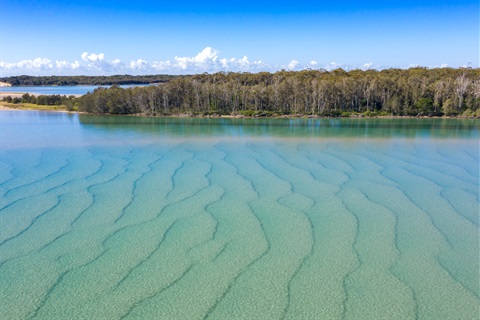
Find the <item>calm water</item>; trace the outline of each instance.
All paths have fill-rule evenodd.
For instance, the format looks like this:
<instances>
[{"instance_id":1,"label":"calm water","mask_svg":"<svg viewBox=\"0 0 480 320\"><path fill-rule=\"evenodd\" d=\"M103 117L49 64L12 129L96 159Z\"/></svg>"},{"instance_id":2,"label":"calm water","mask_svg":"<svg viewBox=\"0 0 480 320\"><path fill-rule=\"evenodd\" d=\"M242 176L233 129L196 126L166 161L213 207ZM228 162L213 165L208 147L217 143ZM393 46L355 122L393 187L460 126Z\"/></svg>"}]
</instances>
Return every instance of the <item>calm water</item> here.
<instances>
[{"instance_id":1,"label":"calm water","mask_svg":"<svg viewBox=\"0 0 480 320\"><path fill-rule=\"evenodd\" d=\"M284 319L477 319L479 310L479 145L478 120L304 120L266 120L182 119L82 116L59 113L1 111L0 122L0 319Z\"/></svg>"},{"instance_id":2,"label":"calm water","mask_svg":"<svg viewBox=\"0 0 480 320\"><path fill-rule=\"evenodd\" d=\"M0 87L0 92L17 93L28 93L42 95L52 95L56 94L63 95L82 95L88 92L93 92L99 86L92 86L81 85L77 86L32 86L10 87ZM121 85L120 87L124 88L128 88L134 85ZM108 85L103 87L109 87ZM138 84L134 86L139 86Z\"/></svg>"}]
</instances>

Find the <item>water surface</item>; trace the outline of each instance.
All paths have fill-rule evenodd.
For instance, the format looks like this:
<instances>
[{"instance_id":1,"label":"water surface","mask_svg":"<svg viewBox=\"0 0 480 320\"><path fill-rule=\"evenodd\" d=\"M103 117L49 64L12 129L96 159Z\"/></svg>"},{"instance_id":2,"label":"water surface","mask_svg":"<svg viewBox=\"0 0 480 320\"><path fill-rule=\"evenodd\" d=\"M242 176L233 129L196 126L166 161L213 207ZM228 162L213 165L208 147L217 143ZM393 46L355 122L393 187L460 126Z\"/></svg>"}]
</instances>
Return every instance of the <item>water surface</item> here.
<instances>
[{"instance_id":1,"label":"water surface","mask_svg":"<svg viewBox=\"0 0 480 320\"><path fill-rule=\"evenodd\" d=\"M92 116L61 113L1 111L0 122L0 319L119 319L124 318L199 319L477 319L479 302L479 168L478 123L474 120L431 119L195 119Z\"/></svg>"}]
</instances>

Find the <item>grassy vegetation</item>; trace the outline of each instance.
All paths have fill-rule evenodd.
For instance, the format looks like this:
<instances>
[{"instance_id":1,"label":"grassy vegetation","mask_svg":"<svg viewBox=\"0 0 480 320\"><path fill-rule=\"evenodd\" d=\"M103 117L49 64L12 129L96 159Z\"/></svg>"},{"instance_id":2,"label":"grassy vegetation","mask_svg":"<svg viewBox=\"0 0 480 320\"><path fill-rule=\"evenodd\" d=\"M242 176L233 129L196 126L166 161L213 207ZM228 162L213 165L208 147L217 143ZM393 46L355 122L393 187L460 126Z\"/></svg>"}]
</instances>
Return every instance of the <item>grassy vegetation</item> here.
<instances>
[{"instance_id":1,"label":"grassy vegetation","mask_svg":"<svg viewBox=\"0 0 480 320\"><path fill-rule=\"evenodd\" d=\"M64 105L40 105L29 103L11 103L3 101L0 104L5 107L14 109L23 110L32 110L51 111L67 111L67 107Z\"/></svg>"}]
</instances>

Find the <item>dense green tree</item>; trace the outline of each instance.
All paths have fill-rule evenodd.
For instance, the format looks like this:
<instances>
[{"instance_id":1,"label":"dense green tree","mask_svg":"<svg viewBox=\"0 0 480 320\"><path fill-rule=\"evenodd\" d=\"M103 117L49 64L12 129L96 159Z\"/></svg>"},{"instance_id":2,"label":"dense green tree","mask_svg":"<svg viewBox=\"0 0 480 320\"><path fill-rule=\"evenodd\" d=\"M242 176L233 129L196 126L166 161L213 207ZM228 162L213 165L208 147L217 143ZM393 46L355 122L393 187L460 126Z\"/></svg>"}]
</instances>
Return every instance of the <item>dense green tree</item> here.
<instances>
[{"instance_id":1,"label":"dense green tree","mask_svg":"<svg viewBox=\"0 0 480 320\"><path fill-rule=\"evenodd\" d=\"M433 110L433 103L431 99L427 98L420 98L415 104L415 106L418 110L420 114L427 114L432 112Z\"/></svg>"},{"instance_id":2,"label":"dense green tree","mask_svg":"<svg viewBox=\"0 0 480 320\"><path fill-rule=\"evenodd\" d=\"M69 86L80 85L112 85L117 84L117 85L140 84L163 83L182 76L162 75L143 75L139 76L125 75L99 76L34 76L20 75L22 76L1 77L0 81L3 82L9 83L13 86L30 86L53 85Z\"/></svg>"},{"instance_id":3,"label":"dense green tree","mask_svg":"<svg viewBox=\"0 0 480 320\"><path fill-rule=\"evenodd\" d=\"M404 115L451 115L476 112L480 105L480 69L461 68L457 69L447 68L438 69L412 68L407 70L399 69L346 71L341 69L331 71L321 70L305 70L297 72L281 70L275 73L220 73L173 77L168 81L156 85L123 89L117 85L107 88L101 87L77 99L57 96L36 97L37 103L52 104L68 103L70 107L86 112L98 113L129 114L139 113L154 115L185 114L199 115L216 114L245 114L249 115L290 114L333 116L347 116L353 113ZM33 98L29 94L21 99L28 100Z\"/></svg>"}]
</instances>

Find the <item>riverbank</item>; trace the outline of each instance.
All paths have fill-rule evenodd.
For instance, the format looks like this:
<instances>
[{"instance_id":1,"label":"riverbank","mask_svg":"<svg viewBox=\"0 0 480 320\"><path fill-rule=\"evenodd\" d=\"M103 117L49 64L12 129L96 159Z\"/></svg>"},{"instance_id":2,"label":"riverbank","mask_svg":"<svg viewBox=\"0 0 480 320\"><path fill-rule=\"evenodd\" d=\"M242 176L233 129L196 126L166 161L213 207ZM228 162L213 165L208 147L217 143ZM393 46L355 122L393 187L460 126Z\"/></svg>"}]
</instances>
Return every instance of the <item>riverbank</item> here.
<instances>
[{"instance_id":1,"label":"riverbank","mask_svg":"<svg viewBox=\"0 0 480 320\"><path fill-rule=\"evenodd\" d=\"M5 97L11 96L9 97L14 98L21 98L24 94L28 93L30 96L34 96L37 97L41 95L52 95L50 94L37 93L27 92L0 92L0 103L2 102L1 100ZM82 94L68 94L68 96L82 97ZM57 94L62 96L65 94Z\"/></svg>"},{"instance_id":2,"label":"riverbank","mask_svg":"<svg viewBox=\"0 0 480 320\"><path fill-rule=\"evenodd\" d=\"M54 106L48 105L37 105L26 103L12 104L8 104L2 103L0 100L0 111L40 111L61 112L69 112L66 107L67 106L59 105L61 106L53 105ZM76 111L71 111L74 112Z\"/></svg>"},{"instance_id":3,"label":"riverbank","mask_svg":"<svg viewBox=\"0 0 480 320\"><path fill-rule=\"evenodd\" d=\"M9 96L13 98L19 97L17 98L19 98L26 93L22 92L0 92L0 100L4 98Z\"/></svg>"},{"instance_id":4,"label":"riverbank","mask_svg":"<svg viewBox=\"0 0 480 320\"><path fill-rule=\"evenodd\" d=\"M284 119L311 118L320 119L325 118L352 119L366 119L370 118L375 119L397 119L401 118L420 119L473 119L480 119L480 109L475 114L471 115L464 114L455 116L429 116L425 115L411 116L381 115L375 115L353 114L346 116L330 117L326 116L303 114L277 115L278 114L268 115L262 115L250 116L238 114L223 115L217 114L211 114L207 115L201 114L196 115L183 113L166 115L152 115L140 113L134 114L102 114L100 115L113 116L148 117L182 118L217 118L250 119L263 118ZM68 112L71 113L90 114L85 112L73 111L68 111L65 105L38 105L27 103L17 103L19 104L8 103L0 101L0 110L11 111L17 110L32 111Z\"/></svg>"}]
</instances>

